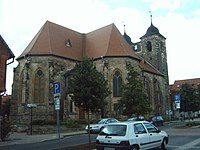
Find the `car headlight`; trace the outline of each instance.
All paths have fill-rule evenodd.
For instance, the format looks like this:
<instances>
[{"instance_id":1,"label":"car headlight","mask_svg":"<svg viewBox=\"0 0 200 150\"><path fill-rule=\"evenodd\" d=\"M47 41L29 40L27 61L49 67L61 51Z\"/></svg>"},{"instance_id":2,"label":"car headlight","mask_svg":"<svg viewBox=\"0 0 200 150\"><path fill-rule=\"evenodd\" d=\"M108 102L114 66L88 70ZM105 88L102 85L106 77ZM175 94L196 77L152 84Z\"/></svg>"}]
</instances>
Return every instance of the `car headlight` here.
<instances>
[{"instance_id":1,"label":"car headlight","mask_svg":"<svg viewBox=\"0 0 200 150\"><path fill-rule=\"evenodd\" d=\"M91 128L96 129L100 128L98 127L100 126L94 126Z\"/></svg>"},{"instance_id":2,"label":"car headlight","mask_svg":"<svg viewBox=\"0 0 200 150\"><path fill-rule=\"evenodd\" d=\"M168 135L165 131L161 131L160 134L166 137L168 137Z\"/></svg>"}]
</instances>

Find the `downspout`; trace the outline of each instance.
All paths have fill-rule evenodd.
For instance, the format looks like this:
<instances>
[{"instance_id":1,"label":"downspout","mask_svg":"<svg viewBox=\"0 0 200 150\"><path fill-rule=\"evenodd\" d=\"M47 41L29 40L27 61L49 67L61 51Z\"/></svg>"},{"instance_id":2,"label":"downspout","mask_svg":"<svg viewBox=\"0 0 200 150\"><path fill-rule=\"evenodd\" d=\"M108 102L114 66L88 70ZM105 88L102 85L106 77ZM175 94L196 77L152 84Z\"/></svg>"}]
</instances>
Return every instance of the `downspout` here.
<instances>
[{"instance_id":1,"label":"downspout","mask_svg":"<svg viewBox=\"0 0 200 150\"><path fill-rule=\"evenodd\" d=\"M0 92L0 107L1 109L2 100L2 96L5 95L6 91L7 90ZM12 61L6 64L6 69L7 68L7 64L8 65L14 62L14 58L16 57L12 57Z\"/></svg>"}]
</instances>

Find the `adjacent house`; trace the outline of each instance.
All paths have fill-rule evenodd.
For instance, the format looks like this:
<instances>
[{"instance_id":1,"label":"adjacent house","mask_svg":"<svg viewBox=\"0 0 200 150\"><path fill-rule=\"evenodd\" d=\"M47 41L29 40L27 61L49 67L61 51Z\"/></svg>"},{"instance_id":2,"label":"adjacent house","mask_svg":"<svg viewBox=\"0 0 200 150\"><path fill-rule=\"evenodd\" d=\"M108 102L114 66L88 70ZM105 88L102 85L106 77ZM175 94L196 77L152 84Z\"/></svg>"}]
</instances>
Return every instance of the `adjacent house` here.
<instances>
[{"instance_id":1,"label":"adjacent house","mask_svg":"<svg viewBox=\"0 0 200 150\"><path fill-rule=\"evenodd\" d=\"M2 98L4 94L5 96L6 90L6 71L7 67L9 64L14 62L14 59L15 57L11 50L4 40L2 36L0 34L0 116L3 116L6 110L5 111L2 107Z\"/></svg>"}]
</instances>

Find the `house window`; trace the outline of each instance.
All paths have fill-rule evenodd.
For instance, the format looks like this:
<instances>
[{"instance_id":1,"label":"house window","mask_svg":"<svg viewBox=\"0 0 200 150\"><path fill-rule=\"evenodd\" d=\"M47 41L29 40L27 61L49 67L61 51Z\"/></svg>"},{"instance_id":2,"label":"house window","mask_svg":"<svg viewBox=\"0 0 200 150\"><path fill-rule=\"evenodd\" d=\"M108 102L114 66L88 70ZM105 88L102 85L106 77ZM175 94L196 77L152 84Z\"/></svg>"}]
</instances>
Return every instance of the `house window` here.
<instances>
[{"instance_id":1,"label":"house window","mask_svg":"<svg viewBox=\"0 0 200 150\"><path fill-rule=\"evenodd\" d=\"M122 95L122 79L121 75L119 71L116 71L113 77L113 97L121 97Z\"/></svg>"},{"instance_id":2,"label":"house window","mask_svg":"<svg viewBox=\"0 0 200 150\"><path fill-rule=\"evenodd\" d=\"M45 92L44 94L45 84L45 80L44 75L42 71L43 70L38 70L35 75L34 91L34 102L38 103L42 103L44 102L44 98Z\"/></svg>"},{"instance_id":3,"label":"house window","mask_svg":"<svg viewBox=\"0 0 200 150\"><path fill-rule=\"evenodd\" d=\"M149 52L152 51L152 45L150 41L149 40L146 44L146 47Z\"/></svg>"},{"instance_id":4,"label":"house window","mask_svg":"<svg viewBox=\"0 0 200 150\"><path fill-rule=\"evenodd\" d=\"M70 39L69 39L65 41L65 45L68 47L72 47L72 45Z\"/></svg>"}]
</instances>

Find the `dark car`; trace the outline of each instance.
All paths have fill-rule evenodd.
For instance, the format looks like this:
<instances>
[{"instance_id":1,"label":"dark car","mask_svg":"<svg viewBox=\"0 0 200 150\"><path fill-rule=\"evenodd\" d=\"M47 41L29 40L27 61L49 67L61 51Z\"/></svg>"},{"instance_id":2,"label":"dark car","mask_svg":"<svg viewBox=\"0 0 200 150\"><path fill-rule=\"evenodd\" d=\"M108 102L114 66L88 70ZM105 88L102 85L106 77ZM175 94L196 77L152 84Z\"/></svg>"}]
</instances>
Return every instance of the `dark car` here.
<instances>
[{"instance_id":1,"label":"dark car","mask_svg":"<svg viewBox=\"0 0 200 150\"><path fill-rule=\"evenodd\" d=\"M156 126L163 126L164 124L164 120L162 116L158 115L159 116L154 116L149 119L149 122L155 125Z\"/></svg>"},{"instance_id":2,"label":"dark car","mask_svg":"<svg viewBox=\"0 0 200 150\"><path fill-rule=\"evenodd\" d=\"M130 118L126 121L143 121L144 120L144 116L138 116Z\"/></svg>"}]
</instances>

